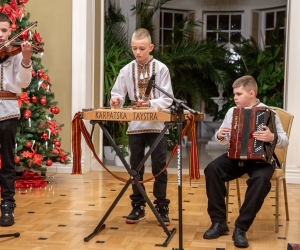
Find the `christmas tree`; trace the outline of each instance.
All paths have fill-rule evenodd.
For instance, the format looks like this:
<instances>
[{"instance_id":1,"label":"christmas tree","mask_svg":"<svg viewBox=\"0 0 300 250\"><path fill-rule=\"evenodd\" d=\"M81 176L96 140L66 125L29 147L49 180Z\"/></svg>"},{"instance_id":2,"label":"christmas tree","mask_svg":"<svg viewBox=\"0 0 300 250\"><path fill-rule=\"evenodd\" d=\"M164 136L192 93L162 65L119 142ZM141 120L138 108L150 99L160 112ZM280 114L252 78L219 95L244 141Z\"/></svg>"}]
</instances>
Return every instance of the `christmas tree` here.
<instances>
[{"instance_id":1,"label":"christmas tree","mask_svg":"<svg viewBox=\"0 0 300 250\"><path fill-rule=\"evenodd\" d=\"M18 99L21 115L16 136L15 154L16 154L15 160L16 166L21 166L28 170L37 170L45 173L47 168L42 166L51 166L54 162L66 164L70 162L67 157L70 153L65 153L61 148L61 140L57 131L62 130L63 124L56 123L54 116L60 112L57 103L54 99L54 93L51 92L51 83L48 75L48 71L44 69L41 58L42 54L33 54L31 58L33 67L32 76L32 80L28 88L22 89L22 93ZM29 20L31 14L25 12L25 4L30 0L0 0L0 11L8 15L12 23L11 26L12 32L11 37L21 32L22 33L16 38L16 42L21 42L26 40L37 46L43 46L42 37L36 30L33 33L32 31L22 32L27 26L31 24Z\"/></svg>"}]
</instances>

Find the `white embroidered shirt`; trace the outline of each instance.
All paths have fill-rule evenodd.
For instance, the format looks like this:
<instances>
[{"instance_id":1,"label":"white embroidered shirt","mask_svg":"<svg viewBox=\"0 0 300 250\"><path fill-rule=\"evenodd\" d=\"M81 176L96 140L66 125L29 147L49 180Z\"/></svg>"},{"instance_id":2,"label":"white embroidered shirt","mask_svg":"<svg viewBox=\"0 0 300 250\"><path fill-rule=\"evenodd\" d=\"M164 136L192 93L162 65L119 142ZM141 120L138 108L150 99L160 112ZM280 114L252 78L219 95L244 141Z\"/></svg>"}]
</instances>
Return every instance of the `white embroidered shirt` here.
<instances>
[{"instance_id":1,"label":"white embroidered shirt","mask_svg":"<svg viewBox=\"0 0 300 250\"><path fill-rule=\"evenodd\" d=\"M122 68L116 81L111 91L111 97L119 96L120 100L120 107L123 107L125 100L126 94L128 93L130 100L136 102L141 99L146 89L149 78L151 77L153 73L156 73L155 84L170 94L173 95L171 80L168 68L162 63L152 57L145 65L142 65L135 60L131 62ZM127 130L127 134L149 133L160 133L164 127L164 122L140 121L131 121ZM151 92L151 97L150 101L151 105L151 108L167 108L171 106L173 100L158 90L153 88Z\"/></svg>"},{"instance_id":2,"label":"white embroidered shirt","mask_svg":"<svg viewBox=\"0 0 300 250\"><path fill-rule=\"evenodd\" d=\"M21 88L25 88L28 87L31 81L32 75L31 76L32 67L25 69L21 64L23 57L21 52L15 56L10 57L4 62L0 66L1 75L0 78L0 91L8 91L16 93L18 97L21 93ZM20 117L20 111L17 99L15 100L6 100L0 99L0 121L12 118Z\"/></svg>"}]
</instances>

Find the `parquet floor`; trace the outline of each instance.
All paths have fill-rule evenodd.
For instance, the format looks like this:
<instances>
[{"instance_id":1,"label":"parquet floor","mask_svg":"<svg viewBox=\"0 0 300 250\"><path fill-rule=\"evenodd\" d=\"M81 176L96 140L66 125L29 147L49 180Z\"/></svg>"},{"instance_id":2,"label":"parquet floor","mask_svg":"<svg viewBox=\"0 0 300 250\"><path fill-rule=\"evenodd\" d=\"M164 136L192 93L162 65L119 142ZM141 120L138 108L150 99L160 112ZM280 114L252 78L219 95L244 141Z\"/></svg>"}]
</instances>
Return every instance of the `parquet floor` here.
<instances>
[{"instance_id":1,"label":"parquet floor","mask_svg":"<svg viewBox=\"0 0 300 250\"><path fill-rule=\"evenodd\" d=\"M157 226L156 220L149 207L146 207L146 220L134 225L127 225L123 216L127 216L131 210L129 197L131 190L130 187L106 221L106 228L88 242L82 240L93 231L115 198L123 187L122 183L114 179L106 172L91 172L83 175L56 174L52 177L48 177L49 183L45 189L19 189L16 194L17 206L15 210L15 225L5 228L0 226L0 234L7 234L20 232L21 236L17 238L0 238L0 250L13 249L53 249L57 250L68 249L103 249L142 250L165 249L154 245L165 242L166 236L161 228ZM214 240L203 240L203 234L211 225L207 210L207 201L204 177L197 181L193 181L191 187L187 176L183 176L184 183L183 188L183 228L184 250L192 250L235 249L231 238L235 220L238 214L238 207L234 182L230 186L230 206L229 222L230 234ZM282 188L280 191L280 210L279 233L275 233L275 224L274 215L275 211L274 186L268 196L261 210L247 234L250 245L249 249L278 250L287 248L287 243L300 243L300 185L288 184L288 192L290 215L290 222L285 221L285 217ZM169 228L178 228L178 218L177 175L169 175L168 192L168 198L171 199L170 210L171 224ZM178 231L166 249L178 248ZM151 193L153 182L145 184L150 200L155 199ZM241 182L242 198L246 189L245 183ZM127 173L119 173L120 176L127 177Z\"/></svg>"}]
</instances>

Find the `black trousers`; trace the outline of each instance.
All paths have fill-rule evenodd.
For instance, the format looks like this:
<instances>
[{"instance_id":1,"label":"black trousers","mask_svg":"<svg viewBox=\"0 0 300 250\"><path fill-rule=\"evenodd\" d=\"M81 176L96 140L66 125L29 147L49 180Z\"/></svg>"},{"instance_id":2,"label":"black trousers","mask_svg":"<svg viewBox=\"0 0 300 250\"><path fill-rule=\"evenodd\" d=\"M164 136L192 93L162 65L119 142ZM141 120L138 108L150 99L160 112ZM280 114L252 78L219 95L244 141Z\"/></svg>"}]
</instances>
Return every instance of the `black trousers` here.
<instances>
[{"instance_id":1,"label":"black trousers","mask_svg":"<svg viewBox=\"0 0 300 250\"><path fill-rule=\"evenodd\" d=\"M135 134L129 135L129 145L131 153L130 161L131 169L136 169L144 157L145 145L147 141L151 147L159 135L159 133L144 133L140 134ZM151 155L152 167L152 171L153 175L157 174L165 167L166 163L167 145L167 140L165 134ZM153 194L156 199L153 204L165 203L163 204L169 204L170 200L166 199L166 193L168 177L167 174L167 170L166 170L155 178L153 189ZM132 207L136 204L141 204L145 205L146 201L142 195L139 191L135 184L132 185L133 193L130 197L132 201ZM143 180L144 170L144 165L139 173L140 177L140 180ZM145 190L144 184L141 184L142 188Z\"/></svg>"},{"instance_id":2,"label":"black trousers","mask_svg":"<svg viewBox=\"0 0 300 250\"><path fill-rule=\"evenodd\" d=\"M247 231L252 224L265 199L271 188L271 184L270 180L274 172L274 168L271 164L263 163L246 162L244 166L239 166L238 160L229 160L227 157L227 152L208 164L208 165L204 171L206 179L206 188L208 200L208 212L212 222L221 222L226 220L226 208L225 201L226 191L225 182L233 180L247 173L250 177L247 181L248 188L247 189L244 202L240 210L240 214L235 222L235 226Z\"/></svg>"},{"instance_id":3,"label":"black trousers","mask_svg":"<svg viewBox=\"0 0 300 250\"><path fill-rule=\"evenodd\" d=\"M15 165L14 158L15 138L17 130L18 122L18 118L14 118L6 120L0 121L0 133L1 155L1 160L2 164L0 172L1 184L1 199L14 202L15 188L14 186L15 182Z\"/></svg>"}]
</instances>

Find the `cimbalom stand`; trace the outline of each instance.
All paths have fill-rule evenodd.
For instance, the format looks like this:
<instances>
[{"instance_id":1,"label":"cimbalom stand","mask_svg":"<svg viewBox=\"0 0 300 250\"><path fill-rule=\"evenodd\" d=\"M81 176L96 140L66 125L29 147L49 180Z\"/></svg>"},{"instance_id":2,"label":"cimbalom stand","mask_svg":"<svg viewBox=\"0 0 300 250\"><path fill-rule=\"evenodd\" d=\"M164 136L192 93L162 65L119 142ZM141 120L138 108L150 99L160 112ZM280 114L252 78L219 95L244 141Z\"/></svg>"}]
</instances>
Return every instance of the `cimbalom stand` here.
<instances>
[{"instance_id":1,"label":"cimbalom stand","mask_svg":"<svg viewBox=\"0 0 300 250\"><path fill-rule=\"evenodd\" d=\"M127 182L111 206L97 226L93 232L88 236L84 238L84 241L87 242L92 238L100 231L106 227L104 223L127 189L133 181L136 186L139 190L159 222L167 236L166 241L162 244L156 244L156 246L160 246L167 247L170 241L176 232L176 228L174 228L170 231L169 231L161 218L144 190L139 182L139 173L147 159L154 150L164 135L168 128L171 123L165 121L165 126L163 130L143 159L140 163L136 170L131 170L130 167L122 155L119 149L115 143L107 130L104 125L107 121L93 120L89 121L93 126L91 136L92 139L92 136L95 124L99 124L104 134L109 141L124 165L126 169L130 176L129 180Z\"/></svg>"},{"instance_id":2,"label":"cimbalom stand","mask_svg":"<svg viewBox=\"0 0 300 250\"><path fill-rule=\"evenodd\" d=\"M153 83L152 86L156 88L163 93L172 99L173 99L176 105L171 107L171 113L167 114L163 112L152 110L125 110L119 109L114 110L100 109L89 112L83 113L83 119L90 120L90 122L93 126L90 140L91 140L95 125L98 124L106 137L124 165L130 177L121 191L93 232L88 236L83 239L86 243L105 227L104 223L125 192L132 182L134 183L141 193L165 232L167 236L166 241L162 244L156 244L156 246L160 246L167 247L176 232L176 228L174 228L170 231L163 222L158 213L139 182L139 173L144 164L164 135L168 128L168 126L173 124L177 119L178 143L178 183L179 229L179 248L173 248L173 250L183 250L182 214L182 155L181 148L182 126L182 119L184 116L184 109L188 110L191 114L200 116L198 112L193 110L186 106L184 101L178 100L171 95L160 88ZM148 120L150 116L150 120L165 121L164 128L157 139L138 166L136 170L132 170L126 161L104 125L109 120L131 121L134 120Z\"/></svg>"}]
</instances>

